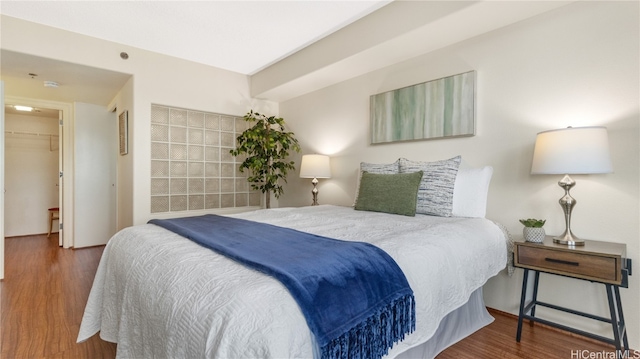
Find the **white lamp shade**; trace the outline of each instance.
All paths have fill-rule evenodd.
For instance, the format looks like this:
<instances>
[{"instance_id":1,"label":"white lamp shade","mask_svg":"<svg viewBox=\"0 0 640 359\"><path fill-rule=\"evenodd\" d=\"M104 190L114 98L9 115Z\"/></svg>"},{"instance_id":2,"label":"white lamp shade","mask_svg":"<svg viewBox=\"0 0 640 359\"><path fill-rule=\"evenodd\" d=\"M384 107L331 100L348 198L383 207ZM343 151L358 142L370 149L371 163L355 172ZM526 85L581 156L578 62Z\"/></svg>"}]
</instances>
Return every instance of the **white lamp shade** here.
<instances>
[{"instance_id":1,"label":"white lamp shade","mask_svg":"<svg viewBox=\"0 0 640 359\"><path fill-rule=\"evenodd\" d=\"M330 163L329 156L323 155L319 155L316 154L312 155L303 155L300 168L300 178L330 178L331 176Z\"/></svg>"},{"instance_id":2,"label":"white lamp shade","mask_svg":"<svg viewBox=\"0 0 640 359\"><path fill-rule=\"evenodd\" d=\"M568 128L541 132L537 134L531 171L532 174L585 174L608 173L613 172L612 164L610 155L607 131L605 127L584 127L574 128Z\"/></svg>"}]
</instances>

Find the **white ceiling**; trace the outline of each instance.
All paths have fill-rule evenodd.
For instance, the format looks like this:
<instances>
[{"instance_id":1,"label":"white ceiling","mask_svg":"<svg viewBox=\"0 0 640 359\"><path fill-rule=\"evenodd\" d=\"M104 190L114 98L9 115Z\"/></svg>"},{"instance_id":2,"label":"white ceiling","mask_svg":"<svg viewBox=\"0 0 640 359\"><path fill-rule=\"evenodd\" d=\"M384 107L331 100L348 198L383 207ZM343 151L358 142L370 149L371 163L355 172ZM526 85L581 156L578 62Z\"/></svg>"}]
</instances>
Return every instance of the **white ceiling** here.
<instances>
[{"instance_id":1,"label":"white ceiling","mask_svg":"<svg viewBox=\"0 0 640 359\"><path fill-rule=\"evenodd\" d=\"M391 65L529 18L565 5L575 0L528 1L458 0L370 1L359 0L239 1L16 1L0 0L0 14L46 25L106 40L250 75L252 97L283 101L380 68ZM128 80L130 75L17 53L1 49L0 54L2 78L19 96L65 102L83 102L107 105ZM46 79L62 83L59 89L44 88L43 83ZM27 76L31 71L39 75L34 78Z\"/></svg>"},{"instance_id":2,"label":"white ceiling","mask_svg":"<svg viewBox=\"0 0 640 359\"><path fill-rule=\"evenodd\" d=\"M107 105L123 87L130 77L128 74L50 59L26 54L9 51L3 49L0 53L0 67L2 78L15 96L71 103L76 101L94 104ZM53 81L59 84L59 88L45 87L44 81Z\"/></svg>"},{"instance_id":3,"label":"white ceiling","mask_svg":"<svg viewBox=\"0 0 640 359\"><path fill-rule=\"evenodd\" d=\"M244 74L252 74L357 20L390 2L390 0L367 1L363 0L335 1L320 0L308 1L264 1L1 1L0 12L5 15L147 50L193 61Z\"/></svg>"}]
</instances>

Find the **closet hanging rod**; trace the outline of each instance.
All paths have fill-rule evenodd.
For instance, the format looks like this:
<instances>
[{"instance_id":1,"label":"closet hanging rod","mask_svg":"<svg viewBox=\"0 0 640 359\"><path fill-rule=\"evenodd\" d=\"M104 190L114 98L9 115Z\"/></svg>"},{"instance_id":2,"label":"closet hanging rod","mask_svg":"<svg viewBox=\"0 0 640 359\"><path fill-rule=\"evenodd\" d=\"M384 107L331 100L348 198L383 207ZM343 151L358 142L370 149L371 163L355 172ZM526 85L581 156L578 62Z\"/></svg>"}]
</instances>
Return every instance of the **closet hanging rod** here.
<instances>
[{"instance_id":1,"label":"closet hanging rod","mask_svg":"<svg viewBox=\"0 0 640 359\"><path fill-rule=\"evenodd\" d=\"M57 137L59 136L58 134L40 133L35 132L19 131L11 131L5 130L5 134L20 135L42 136L50 137L53 136Z\"/></svg>"}]
</instances>

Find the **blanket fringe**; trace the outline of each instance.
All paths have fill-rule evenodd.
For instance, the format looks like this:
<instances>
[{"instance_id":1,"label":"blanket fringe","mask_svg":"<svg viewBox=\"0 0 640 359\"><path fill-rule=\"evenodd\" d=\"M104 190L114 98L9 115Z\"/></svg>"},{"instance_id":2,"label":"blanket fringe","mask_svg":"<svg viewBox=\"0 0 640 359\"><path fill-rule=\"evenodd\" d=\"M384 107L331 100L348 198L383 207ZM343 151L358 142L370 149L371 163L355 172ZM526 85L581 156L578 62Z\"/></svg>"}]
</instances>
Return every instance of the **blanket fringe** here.
<instances>
[{"instance_id":1,"label":"blanket fringe","mask_svg":"<svg viewBox=\"0 0 640 359\"><path fill-rule=\"evenodd\" d=\"M405 335L415 330L415 302L413 294L407 294L386 305L371 315L365 320L339 337L334 339L321 348L321 359L375 359L382 358L395 343L404 339Z\"/></svg>"}]
</instances>

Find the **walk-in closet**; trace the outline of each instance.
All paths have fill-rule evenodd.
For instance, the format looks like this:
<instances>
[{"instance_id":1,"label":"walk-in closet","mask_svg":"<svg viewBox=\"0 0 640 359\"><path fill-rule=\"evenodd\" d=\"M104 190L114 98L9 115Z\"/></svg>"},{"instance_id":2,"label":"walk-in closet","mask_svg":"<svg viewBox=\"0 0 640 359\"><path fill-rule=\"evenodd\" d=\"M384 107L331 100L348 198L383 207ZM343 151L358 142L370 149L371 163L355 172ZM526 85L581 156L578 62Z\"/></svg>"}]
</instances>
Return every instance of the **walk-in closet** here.
<instances>
[{"instance_id":1,"label":"walk-in closet","mask_svg":"<svg viewBox=\"0 0 640 359\"><path fill-rule=\"evenodd\" d=\"M5 110L5 231L5 237L21 236L54 232L58 232L57 214L52 210L59 207L59 132L58 111L33 108L29 111L17 111L13 105L6 105Z\"/></svg>"}]
</instances>

